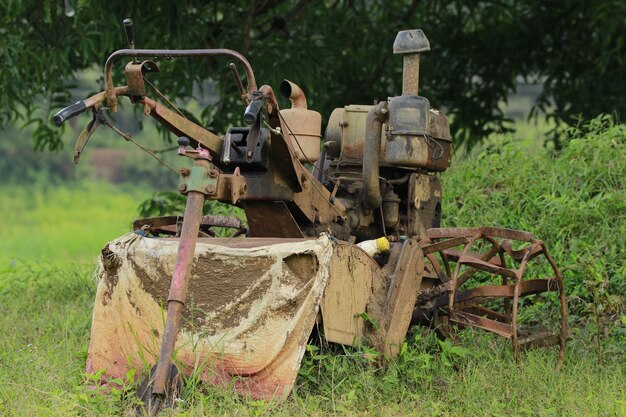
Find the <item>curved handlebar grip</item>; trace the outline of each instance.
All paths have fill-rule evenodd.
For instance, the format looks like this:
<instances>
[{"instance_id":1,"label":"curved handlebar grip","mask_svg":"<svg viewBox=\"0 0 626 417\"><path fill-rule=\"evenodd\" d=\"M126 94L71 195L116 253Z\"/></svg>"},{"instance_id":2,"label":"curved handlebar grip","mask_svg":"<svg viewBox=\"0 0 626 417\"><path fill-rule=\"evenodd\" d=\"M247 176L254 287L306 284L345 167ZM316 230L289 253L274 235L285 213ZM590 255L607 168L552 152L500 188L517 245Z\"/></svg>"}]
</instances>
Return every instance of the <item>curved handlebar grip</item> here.
<instances>
[{"instance_id":1,"label":"curved handlebar grip","mask_svg":"<svg viewBox=\"0 0 626 417\"><path fill-rule=\"evenodd\" d=\"M79 101L63 109L56 113L53 117L53 122L58 128L67 120L78 115L83 112L87 109L87 107L84 101Z\"/></svg>"},{"instance_id":2,"label":"curved handlebar grip","mask_svg":"<svg viewBox=\"0 0 626 417\"><path fill-rule=\"evenodd\" d=\"M255 99L250 102L246 108L243 116L243 120L245 124L250 125L254 124L263 106L263 99Z\"/></svg>"}]
</instances>

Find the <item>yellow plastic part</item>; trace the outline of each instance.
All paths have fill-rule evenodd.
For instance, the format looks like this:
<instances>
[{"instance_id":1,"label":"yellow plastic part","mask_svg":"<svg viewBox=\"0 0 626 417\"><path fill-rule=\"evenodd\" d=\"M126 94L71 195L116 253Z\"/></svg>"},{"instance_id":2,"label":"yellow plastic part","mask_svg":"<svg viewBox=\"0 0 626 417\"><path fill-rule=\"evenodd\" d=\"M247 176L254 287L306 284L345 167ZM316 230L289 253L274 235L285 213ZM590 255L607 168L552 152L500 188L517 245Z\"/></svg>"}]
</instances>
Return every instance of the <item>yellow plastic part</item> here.
<instances>
[{"instance_id":1,"label":"yellow plastic part","mask_svg":"<svg viewBox=\"0 0 626 417\"><path fill-rule=\"evenodd\" d=\"M390 249L390 244L387 238L386 237L382 237L377 239L376 240L376 246L379 252L386 252Z\"/></svg>"}]
</instances>

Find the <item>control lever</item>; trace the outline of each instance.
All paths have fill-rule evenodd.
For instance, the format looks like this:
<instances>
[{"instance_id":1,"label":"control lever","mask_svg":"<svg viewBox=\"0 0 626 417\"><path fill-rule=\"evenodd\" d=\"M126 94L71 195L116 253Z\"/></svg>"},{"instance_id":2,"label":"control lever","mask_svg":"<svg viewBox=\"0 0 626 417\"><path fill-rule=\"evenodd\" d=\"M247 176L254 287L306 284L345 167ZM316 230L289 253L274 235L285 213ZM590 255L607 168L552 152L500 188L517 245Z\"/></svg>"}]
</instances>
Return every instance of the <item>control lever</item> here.
<instances>
[{"instance_id":1,"label":"control lever","mask_svg":"<svg viewBox=\"0 0 626 417\"><path fill-rule=\"evenodd\" d=\"M249 126L253 125L257 120L265 102L266 97L262 92L256 91L251 94L252 98L250 102L247 106L244 113L243 118L244 123Z\"/></svg>"},{"instance_id":2,"label":"control lever","mask_svg":"<svg viewBox=\"0 0 626 417\"><path fill-rule=\"evenodd\" d=\"M185 136L182 136L178 138L177 142L180 147L184 147L185 148L190 145L190 140L189 138Z\"/></svg>"},{"instance_id":3,"label":"control lever","mask_svg":"<svg viewBox=\"0 0 626 417\"><path fill-rule=\"evenodd\" d=\"M135 49L135 40L133 27L133 23L132 19L128 18L127 18L123 20L123 22L124 28L127 41L129 45L130 49Z\"/></svg>"},{"instance_id":4,"label":"control lever","mask_svg":"<svg viewBox=\"0 0 626 417\"><path fill-rule=\"evenodd\" d=\"M243 120L246 125L253 125L257 119L260 112L262 108L263 104L262 100L256 99L251 101L246 108L243 116Z\"/></svg>"},{"instance_id":5,"label":"control lever","mask_svg":"<svg viewBox=\"0 0 626 417\"><path fill-rule=\"evenodd\" d=\"M197 149L190 149L187 147L191 145L191 140L185 136L180 136L177 141L179 146L178 153L179 156L185 156L195 160L201 159L204 160L211 161L212 159L208 150L198 145Z\"/></svg>"},{"instance_id":6,"label":"control lever","mask_svg":"<svg viewBox=\"0 0 626 417\"><path fill-rule=\"evenodd\" d=\"M245 92L239 73L235 64L231 62L229 65L229 67L233 76L240 95L244 104L244 105L248 105L249 100L246 93Z\"/></svg>"},{"instance_id":7,"label":"control lever","mask_svg":"<svg viewBox=\"0 0 626 417\"><path fill-rule=\"evenodd\" d=\"M127 18L123 20L123 24L125 32L127 42L129 45L130 49L134 50L135 48L135 38L132 19L128 18ZM133 61L132 59L133 64L137 64L138 62L137 57L133 55Z\"/></svg>"},{"instance_id":8,"label":"control lever","mask_svg":"<svg viewBox=\"0 0 626 417\"><path fill-rule=\"evenodd\" d=\"M79 136L74 146L73 163L78 164L79 160L86 145L88 141L97 128L102 124L104 115L103 117L102 113L98 109L94 108L92 109L93 115L92 120L88 124L83 130Z\"/></svg>"}]
</instances>

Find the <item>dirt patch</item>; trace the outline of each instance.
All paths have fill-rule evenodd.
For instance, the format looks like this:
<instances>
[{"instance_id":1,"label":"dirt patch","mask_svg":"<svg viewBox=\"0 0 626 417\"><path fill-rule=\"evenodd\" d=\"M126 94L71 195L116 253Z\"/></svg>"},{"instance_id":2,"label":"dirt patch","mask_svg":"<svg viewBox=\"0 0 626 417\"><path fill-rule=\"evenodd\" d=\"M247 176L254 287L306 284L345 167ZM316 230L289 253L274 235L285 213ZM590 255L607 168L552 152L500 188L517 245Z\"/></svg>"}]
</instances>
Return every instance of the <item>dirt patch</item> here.
<instances>
[{"instance_id":1,"label":"dirt patch","mask_svg":"<svg viewBox=\"0 0 626 417\"><path fill-rule=\"evenodd\" d=\"M307 282L318 273L319 267L317 256L311 251L293 254L283 258L283 270L285 274L284 278L294 282L288 282L296 285Z\"/></svg>"},{"instance_id":2,"label":"dirt patch","mask_svg":"<svg viewBox=\"0 0 626 417\"><path fill-rule=\"evenodd\" d=\"M234 310L229 310L227 314L220 315L219 327L235 327L247 316L254 301L262 297L271 286L271 280L269 276L265 276L277 259L270 257L231 258L225 259L212 253L197 257L192 269L188 292L189 296L183 312L183 317L205 316L211 313L219 313L235 302ZM172 276L158 262L153 266L155 273L151 274L129 253L128 260L138 278L143 290L152 296L159 303L166 305ZM198 324L186 319L182 327L189 330Z\"/></svg>"},{"instance_id":3,"label":"dirt patch","mask_svg":"<svg viewBox=\"0 0 626 417\"><path fill-rule=\"evenodd\" d=\"M131 253L127 253L127 259L139 280L142 289L149 294L159 303L163 305L166 305L168 298L171 279L171 274L166 271L160 264L155 263L154 267L156 271L153 275L147 271L134 259Z\"/></svg>"},{"instance_id":4,"label":"dirt patch","mask_svg":"<svg viewBox=\"0 0 626 417\"><path fill-rule=\"evenodd\" d=\"M252 288L262 280L269 281L268 277L264 277L277 259L268 256L260 257L253 257L231 258L227 260L212 254L207 254L198 258L194 264L192 271L192 282L189 288L193 291L195 303L215 312L240 297L251 288L251 298L255 299L262 294L261 288Z\"/></svg>"},{"instance_id":5,"label":"dirt patch","mask_svg":"<svg viewBox=\"0 0 626 417\"><path fill-rule=\"evenodd\" d=\"M293 316L306 299L322 267L315 251L302 248L293 252L269 249L252 254L245 252L240 254L217 250L202 251L194 260L188 290L188 296L183 312L182 328L191 333L202 333L210 336L233 328L238 333L254 333L267 319L280 321ZM134 281L158 305L166 307L175 259L172 251L161 249L154 252L151 241L145 245L134 245L121 252L113 253L118 247L112 246L103 251L103 276L107 285L106 301L110 300L113 292L119 287L120 274ZM133 291L126 293L126 303L140 318L144 309Z\"/></svg>"},{"instance_id":6,"label":"dirt patch","mask_svg":"<svg viewBox=\"0 0 626 417\"><path fill-rule=\"evenodd\" d=\"M119 278L118 271L121 266L121 261L117 255L111 250L108 244L101 250L101 257L103 268L102 280L106 286L106 289L102 298L102 304L106 306L108 302L111 299L113 290L116 286Z\"/></svg>"}]
</instances>

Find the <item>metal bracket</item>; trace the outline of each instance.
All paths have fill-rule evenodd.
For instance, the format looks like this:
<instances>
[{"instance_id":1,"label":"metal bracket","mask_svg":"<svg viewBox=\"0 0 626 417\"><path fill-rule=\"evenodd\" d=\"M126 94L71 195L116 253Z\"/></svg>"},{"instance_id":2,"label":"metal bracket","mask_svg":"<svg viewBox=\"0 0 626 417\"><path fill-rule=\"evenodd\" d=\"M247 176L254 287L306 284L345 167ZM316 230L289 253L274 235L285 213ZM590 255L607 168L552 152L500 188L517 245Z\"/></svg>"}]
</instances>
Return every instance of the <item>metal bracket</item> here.
<instances>
[{"instance_id":1,"label":"metal bracket","mask_svg":"<svg viewBox=\"0 0 626 417\"><path fill-rule=\"evenodd\" d=\"M195 164L189 169L182 169L178 189L181 194L186 195L191 191L198 192L208 196L217 194L217 186L219 175L218 171L210 168L201 164Z\"/></svg>"},{"instance_id":2,"label":"metal bracket","mask_svg":"<svg viewBox=\"0 0 626 417\"><path fill-rule=\"evenodd\" d=\"M136 102L146 96L146 90L143 76L147 73L154 72L161 72L158 66L155 62L148 60L140 62L136 62L132 61L127 64L125 68L125 73L128 86L128 94L131 99L131 101Z\"/></svg>"}]
</instances>

